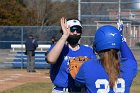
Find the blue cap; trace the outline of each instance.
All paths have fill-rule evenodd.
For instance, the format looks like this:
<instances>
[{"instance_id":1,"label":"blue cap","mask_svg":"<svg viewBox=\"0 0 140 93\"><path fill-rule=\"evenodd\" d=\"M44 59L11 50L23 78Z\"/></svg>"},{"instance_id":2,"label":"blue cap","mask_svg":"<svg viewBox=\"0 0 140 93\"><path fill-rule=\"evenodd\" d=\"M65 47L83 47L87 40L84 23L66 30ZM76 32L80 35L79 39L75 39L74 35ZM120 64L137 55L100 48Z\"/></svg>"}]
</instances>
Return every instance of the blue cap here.
<instances>
[{"instance_id":1,"label":"blue cap","mask_svg":"<svg viewBox=\"0 0 140 93\"><path fill-rule=\"evenodd\" d=\"M98 52L103 50L110 49L116 49L120 50L121 46L121 42L122 42L121 38L122 38L120 33L118 29L115 27L110 25L107 25L103 26L96 30L95 37L93 40L93 48L96 49L94 50Z\"/></svg>"}]
</instances>

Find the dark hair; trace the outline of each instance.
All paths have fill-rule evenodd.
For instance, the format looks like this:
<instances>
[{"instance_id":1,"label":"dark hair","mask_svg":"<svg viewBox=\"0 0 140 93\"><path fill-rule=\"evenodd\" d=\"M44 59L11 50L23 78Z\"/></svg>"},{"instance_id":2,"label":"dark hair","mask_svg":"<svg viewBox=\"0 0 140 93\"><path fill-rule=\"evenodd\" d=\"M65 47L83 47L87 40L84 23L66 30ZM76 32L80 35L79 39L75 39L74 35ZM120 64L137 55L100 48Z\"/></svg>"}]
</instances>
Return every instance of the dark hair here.
<instances>
[{"instance_id":1,"label":"dark hair","mask_svg":"<svg viewBox=\"0 0 140 93\"><path fill-rule=\"evenodd\" d=\"M52 36L51 40L52 38L52 44L56 43L58 40L55 36Z\"/></svg>"},{"instance_id":2,"label":"dark hair","mask_svg":"<svg viewBox=\"0 0 140 93\"><path fill-rule=\"evenodd\" d=\"M30 38L34 38L33 35L29 35L28 37Z\"/></svg>"}]
</instances>

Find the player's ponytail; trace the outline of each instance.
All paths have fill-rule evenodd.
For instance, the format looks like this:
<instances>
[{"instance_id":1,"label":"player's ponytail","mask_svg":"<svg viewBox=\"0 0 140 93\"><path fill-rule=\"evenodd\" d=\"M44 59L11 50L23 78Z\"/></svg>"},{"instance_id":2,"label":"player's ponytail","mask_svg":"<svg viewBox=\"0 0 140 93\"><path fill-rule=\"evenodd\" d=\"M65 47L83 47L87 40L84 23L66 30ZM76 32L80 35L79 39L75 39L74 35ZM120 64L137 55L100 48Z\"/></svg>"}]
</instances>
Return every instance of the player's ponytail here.
<instances>
[{"instance_id":1,"label":"player's ponytail","mask_svg":"<svg viewBox=\"0 0 140 93\"><path fill-rule=\"evenodd\" d=\"M120 73L120 68L119 57L117 53L119 51L115 49L109 49L107 50L106 50L99 52L100 59L102 63L102 64L104 67L109 77L109 83L111 88L113 88L115 84L116 80L117 82L118 76Z\"/></svg>"}]
</instances>

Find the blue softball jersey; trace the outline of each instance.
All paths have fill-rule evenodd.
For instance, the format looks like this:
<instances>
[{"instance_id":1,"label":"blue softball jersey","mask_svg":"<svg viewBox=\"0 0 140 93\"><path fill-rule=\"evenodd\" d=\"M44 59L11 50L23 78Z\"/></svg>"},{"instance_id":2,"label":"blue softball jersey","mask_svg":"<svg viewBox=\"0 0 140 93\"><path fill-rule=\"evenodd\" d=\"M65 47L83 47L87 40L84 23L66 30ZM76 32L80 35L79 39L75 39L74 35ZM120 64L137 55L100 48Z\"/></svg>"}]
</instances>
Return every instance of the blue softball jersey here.
<instances>
[{"instance_id":1,"label":"blue softball jersey","mask_svg":"<svg viewBox=\"0 0 140 93\"><path fill-rule=\"evenodd\" d=\"M110 88L109 83L109 79L108 75L105 70L103 66L101 64L100 60L93 59L86 62L82 65L77 75L76 76L75 81L78 87L79 86L85 85L87 89L87 93L129 93L132 82L137 73L138 69L137 68L137 63L131 51L128 47L126 43L127 42L122 42L122 44L121 51L120 49L122 59L120 65L120 75L122 76L118 76L118 79L114 87L115 88Z\"/></svg>"},{"instance_id":2,"label":"blue softball jersey","mask_svg":"<svg viewBox=\"0 0 140 93\"><path fill-rule=\"evenodd\" d=\"M56 63L52 65L51 66L50 73L50 77L54 85L58 87L62 87L64 88L71 87L75 87L74 81L71 76L69 70L69 62L70 58L74 58L80 56L84 56L88 58L95 59L96 59L96 57L92 49L92 48L82 45L81 44L79 50L75 51L73 51L66 45L65 45ZM51 49L55 46L53 45L48 51L48 52L52 50Z\"/></svg>"}]
</instances>

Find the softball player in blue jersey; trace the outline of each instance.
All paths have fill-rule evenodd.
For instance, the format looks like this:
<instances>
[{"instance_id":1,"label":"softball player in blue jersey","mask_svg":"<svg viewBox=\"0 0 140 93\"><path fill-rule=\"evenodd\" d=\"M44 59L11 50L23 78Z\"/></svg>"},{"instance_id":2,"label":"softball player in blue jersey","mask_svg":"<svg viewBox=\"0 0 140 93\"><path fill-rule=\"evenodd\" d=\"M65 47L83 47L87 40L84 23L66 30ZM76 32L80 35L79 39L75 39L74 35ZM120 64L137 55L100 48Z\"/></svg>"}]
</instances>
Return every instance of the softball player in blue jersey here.
<instances>
[{"instance_id":1,"label":"softball player in blue jersey","mask_svg":"<svg viewBox=\"0 0 140 93\"><path fill-rule=\"evenodd\" d=\"M84 88L78 87L75 86L74 81L71 76L69 70L69 60L70 58L74 58L80 56L84 56L90 58L96 59L96 57L94 53L93 52L92 48L84 46L85 45L80 45L78 42L81 36L82 32L82 27L79 21L75 19L69 20L67 22L65 18L61 18L61 25L63 33L62 37L58 40L56 44L52 45L50 49L49 48L48 53L46 57L48 63L52 64L51 66L50 73L50 77L55 87L54 88L52 91L52 93L85 93Z\"/></svg>"},{"instance_id":2,"label":"softball player in blue jersey","mask_svg":"<svg viewBox=\"0 0 140 93\"><path fill-rule=\"evenodd\" d=\"M101 27L96 31L94 41L93 40L95 50L98 54L100 58L100 59L97 60L95 59L90 60L84 63L81 67L75 78L75 79L77 86L80 86L85 85L87 88L87 93L129 93L131 85L137 73L137 63L131 51L124 40L122 40L122 37L119 31L116 27L108 25L106 25ZM120 50L121 57L119 56L119 52Z\"/></svg>"}]
</instances>

